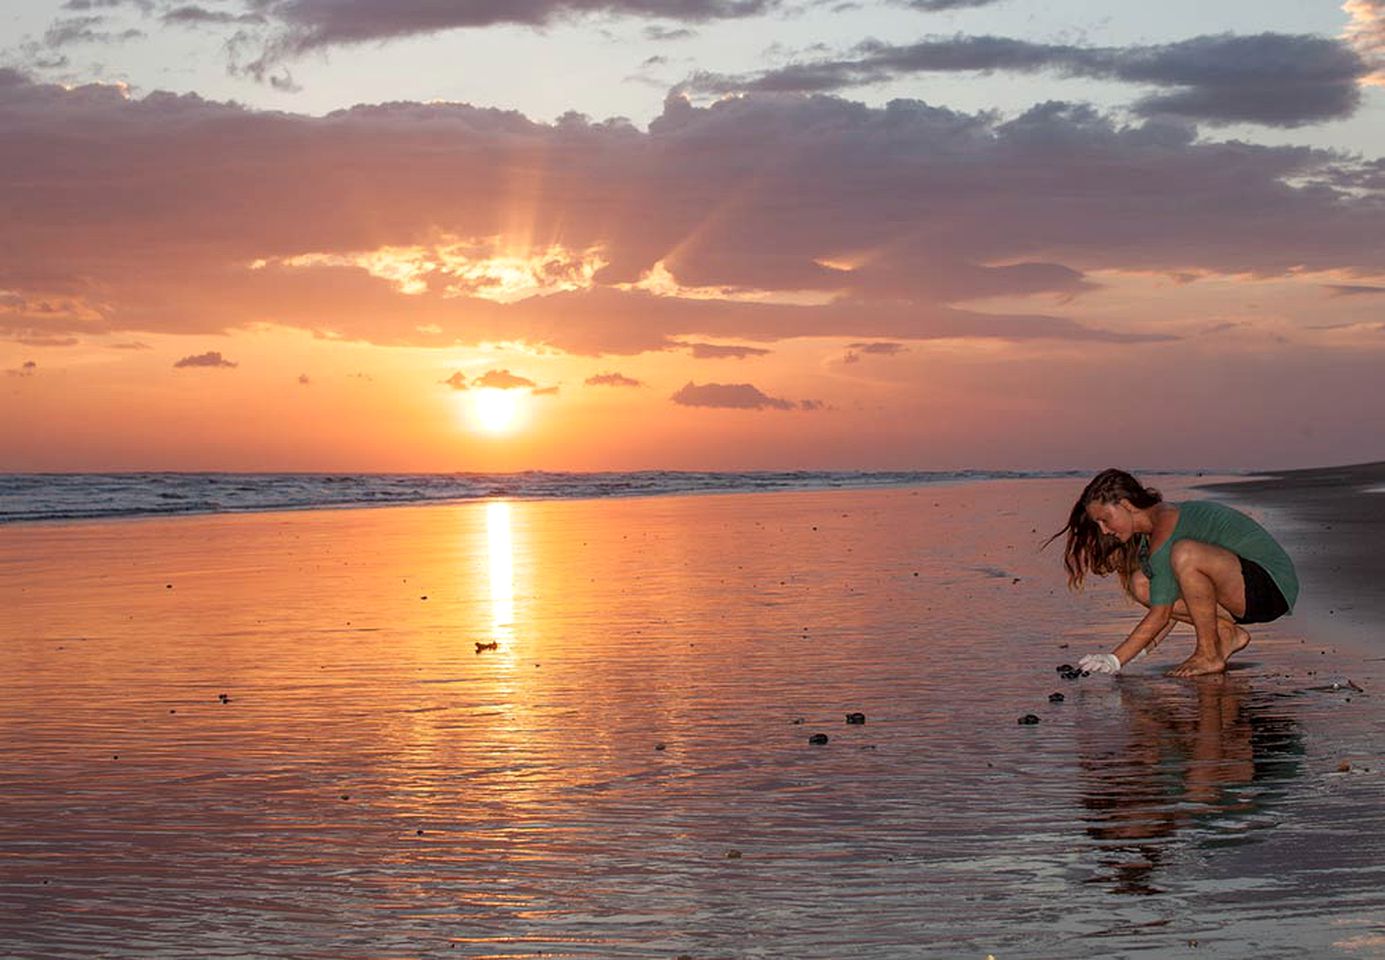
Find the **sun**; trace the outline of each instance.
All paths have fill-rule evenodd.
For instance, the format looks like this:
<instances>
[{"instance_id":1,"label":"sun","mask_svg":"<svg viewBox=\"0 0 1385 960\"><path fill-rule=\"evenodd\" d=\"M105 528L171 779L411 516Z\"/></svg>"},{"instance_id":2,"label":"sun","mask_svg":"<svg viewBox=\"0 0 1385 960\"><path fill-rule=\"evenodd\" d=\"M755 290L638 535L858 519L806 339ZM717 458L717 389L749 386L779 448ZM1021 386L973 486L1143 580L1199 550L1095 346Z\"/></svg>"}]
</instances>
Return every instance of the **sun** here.
<instances>
[{"instance_id":1,"label":"sun","mask_svg":"<svg viewBox=\"0 0 1385 960\"><path fill-rule=\"evenodd\" d=\"M471 396L471 417L476 428L483 432L497 435L513 432L520 424L523 412L521 391L513 389L502 389L486 387L476 390Z\"/></svg>"}]
</instances>

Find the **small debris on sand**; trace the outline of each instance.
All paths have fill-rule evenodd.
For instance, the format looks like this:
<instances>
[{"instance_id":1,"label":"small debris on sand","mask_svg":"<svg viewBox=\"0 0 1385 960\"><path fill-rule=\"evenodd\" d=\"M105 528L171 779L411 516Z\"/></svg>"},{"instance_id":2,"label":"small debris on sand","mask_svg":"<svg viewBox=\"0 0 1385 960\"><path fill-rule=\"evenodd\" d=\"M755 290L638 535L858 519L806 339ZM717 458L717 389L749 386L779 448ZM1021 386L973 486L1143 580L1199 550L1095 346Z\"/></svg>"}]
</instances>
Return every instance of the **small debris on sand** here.
<instances>
[{"instance_id":1,"label":"small debris on sand","mask_svg":"<svg viewBox=\"0 0 1385 960\"><path fill-rule=\"evenodd\" d=\"M666 744L661 742L655 745L654 749L657 751L662 751L666 750Z\"/></svg>"},{"instance_id":2,"label":"small debris on sand","mask_svg":"<svg viewBox=\"0 0 1385 960\"><path fill-rule=\"evenodd\" d=\"M1344 760L1339 763L1337 768L1337 772L1342 773L1347 773L1351 771L1352 767L1350 761Z\"/></svg>"},{"instance_id":3,"label":"small debris on sand","mask_svg":"<svg viewBox=\"0 0 1385 960\"><path fill-rule=\"evenodd\" d=\"M725 855L727 859L741 859L743 855L740 851L732 849L728 851Z\"/></svg>"},{"instance_id":4,"label":"small debris on sand","mask_svg":"<svg viewBox=\"0 0 1385 960\"><path fill-rule=\"evenodd\" d=\"M809 744L822 745L829 742L829 737L825 734L818 733L820 734L815 734L809 737Z\"/></svg>"},{"instance_id":5,"label":"small debris on sand","mask_svg":"<svg viewBox=\"0 0 1385 960\"><path fill-rule=\"evenodd\" d=\"M222 704L228 704L230 701L230 696L226 693L221 693L217 695L219 700Z\"/></svg>"},{"instance_id":6,"label":"small debris on sand","mask_svg":"<svg viewBox=\"0 0 1385 960\"><path fill-rule=\"evenodd\" d=\"M866 721L865 714L858 712L854 712L846 714L846 723L852 725L863 725Z\"/></svg>"},{"instance_id":7,"label":"small debris on sand","mask_svg":"<svg viewBox=\"0 0 1385 960\"><path fill-rule=\"evenodd\" d=\"M489 650L496 650L498 647L498 641L492 641L488 643L475 642L475 649L477 654Z\"/></svg>"},{"instance_id":8,"label":"small debris on sand","mask_svg":"<svg viewBox=\"0 0 1385 960\"><path fill-rule=\"evenodd\" d=\"M1031 714L1026 714L1018 719L1017 723L1021 725L1034 725L1040 723L1040 719L1037 715Z\"/></svg>"}]
</instances>

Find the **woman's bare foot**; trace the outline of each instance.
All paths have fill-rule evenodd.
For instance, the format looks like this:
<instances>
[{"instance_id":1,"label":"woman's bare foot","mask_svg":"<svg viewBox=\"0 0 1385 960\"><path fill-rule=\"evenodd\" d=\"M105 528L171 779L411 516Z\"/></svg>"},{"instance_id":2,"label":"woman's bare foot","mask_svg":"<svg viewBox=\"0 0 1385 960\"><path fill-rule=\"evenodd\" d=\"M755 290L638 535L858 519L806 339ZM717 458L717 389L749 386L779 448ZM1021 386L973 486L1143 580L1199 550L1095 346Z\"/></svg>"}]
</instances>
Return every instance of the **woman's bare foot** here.
<instances>
[{"instance_id":1,"label":"woman's bare foot","mask_svg":"<svg viewBox=\"0 0 1385 960\"><path fill-rule=\"evenodd\" d=\"M1248 646L1251 640L1249 633L1239 625L1226 621L1218 623L1218 640L1216 656L1205 656L1196 652L1181 664L1169 671L1167 675L1175 677L1189 677L1224 672L1228 660L1236 653Z\"/></svg>"},{"instance_id":2,"label":"woman's bare foot","mask_svg":"<svg viewBox=\"0 0 1385 960\"><path fill-rule=\"evenodd\" d=\"M1226 665L1225 657L1215 656L1205 656L1195 653L1181 664L1167 672L1167 676L1178 677L1189 677L1224 672Z\"/></svg>"},{"instance_id":3,"label":"woman's bare foot","mask_svg":"<svg viewBox=\"0 0 1385 960\"><path fill-rule=\"evenodd\" d=\"M1219 644L1223 658L1229 660L1231 656L1248 646L1251 641L1251 636L1245 629L1236 624L1232 624L1232 630L1228 643L1226 638L1219 633Z\"/></svg>"}]
</instances>

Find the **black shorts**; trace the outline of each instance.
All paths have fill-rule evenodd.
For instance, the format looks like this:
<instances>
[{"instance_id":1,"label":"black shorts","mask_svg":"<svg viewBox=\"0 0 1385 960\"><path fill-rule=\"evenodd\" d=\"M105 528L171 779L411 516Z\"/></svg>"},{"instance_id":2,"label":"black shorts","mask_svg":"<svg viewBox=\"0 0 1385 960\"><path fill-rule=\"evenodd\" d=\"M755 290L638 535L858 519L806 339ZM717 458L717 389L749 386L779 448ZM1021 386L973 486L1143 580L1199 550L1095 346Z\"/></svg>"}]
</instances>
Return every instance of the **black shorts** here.
<instances>
[{"instance_id":1,"label":"black shorts","mask_svg":"<svg viewBox=\"0 0 1385 960\"><path fill-rule=\"evenodd\" d=\"M1273 579L1260 565L1242 556L1240 561L1245 590L1246 607L1243 616L1234 618L1237 624L1267 623L1276 620L1288 612L1289 606Z\"/></svg>"}]
</instances>

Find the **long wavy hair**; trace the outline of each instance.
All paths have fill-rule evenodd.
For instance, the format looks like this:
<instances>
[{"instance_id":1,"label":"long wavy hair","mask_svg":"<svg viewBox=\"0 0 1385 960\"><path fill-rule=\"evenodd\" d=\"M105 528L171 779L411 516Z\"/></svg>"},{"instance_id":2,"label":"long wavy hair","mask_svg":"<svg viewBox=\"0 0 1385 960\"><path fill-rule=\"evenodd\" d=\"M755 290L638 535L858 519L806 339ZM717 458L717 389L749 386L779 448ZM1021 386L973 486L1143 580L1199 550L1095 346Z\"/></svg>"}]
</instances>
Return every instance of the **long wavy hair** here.
<instances>
[{"instance_id":1,"label":"long wavy hair","mask_svg":"<svg viewBox=\"0 0 1385 960\"><path fill-rule=\"evenodd\" d=\"M1117 503L1126 498L1135 508L1146 509L1163 501L1159 491L1146 487L1130 474L1122 470L1111 468L1098 473L1086 486L1072 508L1067 524L1046 541L1044 546L1061 537L1066 536L1063 560L1070 590L1080 590L1088 572L1102 577L1115 572L1126 595L1134 596L1131 583L1134 572L1139 568L1140 537L1135 537L1123 544L1116 537L1102 533L1098 525L1087 515L1087 506L1092 503Z\"/></svg>"}]
</instances>

